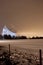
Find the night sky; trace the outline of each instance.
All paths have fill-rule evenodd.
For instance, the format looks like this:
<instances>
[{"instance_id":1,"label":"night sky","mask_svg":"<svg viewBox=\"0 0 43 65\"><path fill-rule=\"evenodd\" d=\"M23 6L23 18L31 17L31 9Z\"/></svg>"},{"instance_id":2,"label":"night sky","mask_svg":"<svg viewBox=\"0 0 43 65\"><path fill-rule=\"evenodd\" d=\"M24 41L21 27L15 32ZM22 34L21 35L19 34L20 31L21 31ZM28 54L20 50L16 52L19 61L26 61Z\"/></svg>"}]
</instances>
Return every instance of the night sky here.
<instances>
[{"instance_id":1,"label":"night sky","mask_svg":"<svg viewBox=\"0 0 43 65\"><path fill-rule=\"evenodd\" d=\"M43 0L0 0L0 34L2 30L2 29L4 26L5 25L12 31L17 33L17 35L21 35L32 36L43 36Z\"/></svg>"}]
</instances>

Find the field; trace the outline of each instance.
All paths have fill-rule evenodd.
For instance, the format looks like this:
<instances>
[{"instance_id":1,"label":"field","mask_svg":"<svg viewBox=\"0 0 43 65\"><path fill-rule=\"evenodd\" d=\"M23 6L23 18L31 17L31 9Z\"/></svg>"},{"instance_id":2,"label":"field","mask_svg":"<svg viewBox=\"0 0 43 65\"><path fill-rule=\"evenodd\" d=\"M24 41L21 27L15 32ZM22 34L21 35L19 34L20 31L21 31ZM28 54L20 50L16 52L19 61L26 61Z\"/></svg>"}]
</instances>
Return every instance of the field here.
<instances>
[{"instance_id":1,"label":"field","mask_svg":"<svg viewBox=\"0 0 43 65\"><path fill-rule=\"evenodd\" d=\"M10 44L10 53L11 55L10 55L10 58L13 61L12 63L14 63L15 61L16 65L36 65L39 64L39 49L41 49L42 50L42 59L43 59L43 40L3 40L3 41L0 41L0 46L3 46L2 49L0 49L0 54L2 54L3 52L6 52L9 53L9 44ZM1 48L1 47L0 48Z\"/></svg>"}]
</instances>

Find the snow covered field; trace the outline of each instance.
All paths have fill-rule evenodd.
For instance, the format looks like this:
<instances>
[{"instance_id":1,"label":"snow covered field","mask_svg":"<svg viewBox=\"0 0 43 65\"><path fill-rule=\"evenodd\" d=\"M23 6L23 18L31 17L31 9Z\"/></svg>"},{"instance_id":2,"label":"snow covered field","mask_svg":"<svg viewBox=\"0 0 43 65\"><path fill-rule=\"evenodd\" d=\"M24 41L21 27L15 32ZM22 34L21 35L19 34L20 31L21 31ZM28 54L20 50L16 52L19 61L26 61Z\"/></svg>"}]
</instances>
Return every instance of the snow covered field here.
<instances>
[{"instance_id":1,"label":"snow covered field","mask_svg":"<svg viewBox=\"0 0 43 65\"><path fill-rule=\"evenodd\" d=\"M0 52L2 51L2 52L7 50L8 52L9 48L9 44L10 44L10 48L11 54L10 58L14 61L17 62L19 62L19 65L22 65L20 64L24 65L28 65L29 64L34 65L38 62L36 61L39 61L39 49L41 49L42 51L42 55L43 57L43 40L37 40L39 39L35 40L4 40L2 41L1 39L0 44L0 46L4 46L2 50L1 49ZM31 59L31 60L30 61L30 59Z\"/></svg>"}]
</instances>

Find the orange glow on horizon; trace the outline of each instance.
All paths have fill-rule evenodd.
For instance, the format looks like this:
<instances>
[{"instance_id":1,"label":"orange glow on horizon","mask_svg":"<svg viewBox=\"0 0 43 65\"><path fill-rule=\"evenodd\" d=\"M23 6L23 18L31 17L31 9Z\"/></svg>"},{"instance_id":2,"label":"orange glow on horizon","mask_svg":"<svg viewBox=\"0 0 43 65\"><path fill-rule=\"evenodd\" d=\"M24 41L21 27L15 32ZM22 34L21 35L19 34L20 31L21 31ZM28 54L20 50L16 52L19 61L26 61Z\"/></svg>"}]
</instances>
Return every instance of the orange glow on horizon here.
<instances>
[{"instance_id":1,"label":"orange glow on horizon","mask_svg":"<svg viewBox=\"0 0 43 65\"><path fill-rule=\"evenodd\" d=\"M17 36L22 36L23 35L29 37L31 37L36 36L34 37L38 36L41 37L39 36L43 36L43 34L41 33L37 33L29 32L31 33L25 32L27 33L23 32L19 32L21 33L17 33Z\"/></svg>"}]
</instances>

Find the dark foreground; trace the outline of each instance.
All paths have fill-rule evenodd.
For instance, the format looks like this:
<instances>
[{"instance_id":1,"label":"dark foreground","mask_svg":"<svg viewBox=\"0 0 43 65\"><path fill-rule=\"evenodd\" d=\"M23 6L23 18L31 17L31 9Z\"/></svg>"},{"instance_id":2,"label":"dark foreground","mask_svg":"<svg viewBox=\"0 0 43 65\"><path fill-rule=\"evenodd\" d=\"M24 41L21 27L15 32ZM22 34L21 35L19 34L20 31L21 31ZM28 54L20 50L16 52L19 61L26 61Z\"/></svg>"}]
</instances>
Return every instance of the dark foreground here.
<instances>
[{"instance_id":1,"label":"dark foreground","mask_svg":"<svg viewBox=\"0 0 43 65\"><path fill-rule=\"evenodd\" d=\"M1 39L0 43L0 47L1 45L0 50L0 65L43 65L43 64L40 64L40 62L42 62L43 62L43 61L39 61L41 60L39 59L41 58L43 60L43 44L43 40L4 40L2 41ZM40 48L42 50L42 54L40 55L39 51ZM39 56L42 56L42 58L41 57ZM10 44L10 45L9 46L9 44ZM4 46L4 47L3 48L3 46Z\"/></svg>"},{"instance_id":2,"label":"dark foreground","mask_svg":"<svg viewBox=\"0 0 43 65\"><path fill-rule=\"evenodd\" d=\"M27 54L25 50L25 52L23 51L22 53L22 50L18 50L16 49L15 48L14 53L10 52L10 50L8 51L3 51L2 55L1 53L0 56L0 65L41 65L39 63L39 59L38 55L35 55L31 53L28 54L28 51Z\"/></svg>"}]
</instances>

